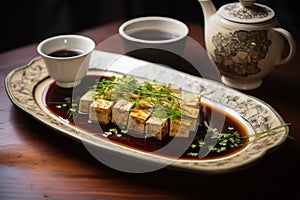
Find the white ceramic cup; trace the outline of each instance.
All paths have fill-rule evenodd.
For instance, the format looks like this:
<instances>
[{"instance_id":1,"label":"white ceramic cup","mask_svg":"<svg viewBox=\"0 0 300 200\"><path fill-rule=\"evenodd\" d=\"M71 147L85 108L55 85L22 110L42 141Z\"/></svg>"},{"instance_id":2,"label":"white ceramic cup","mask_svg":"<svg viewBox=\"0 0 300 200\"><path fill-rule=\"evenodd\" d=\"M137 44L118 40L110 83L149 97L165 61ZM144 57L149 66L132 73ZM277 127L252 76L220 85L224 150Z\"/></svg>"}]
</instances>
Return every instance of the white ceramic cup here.
<instances>
[{"instance_id":1,"label":"white ceramic cup","mask_svg":"<svg viewBox=\"0 0 300 200\"><path fill-rule=\"evenodd\" d=\"M40 54L44 61L49 74L51 78L55 80L57 85L64 88L69 88L74 87L80 84L82 79L86 76L89 67L89 63L91 54L95 48L95 42L91 39L85 36L79 35L59 35L46 39L40 43L37 48L38 53ZM70 51L77 52L74 54L70 54ZM60 55L56 52L61 52Z\"/></svg>"},{"instance_id":2,"label":"white ceramic cup","mask_svg":"<svg viewBox=\"0 0 300 200\"><path fill-rule=\"evenodd\" d=\"M160 63L168 65L172 61L174 61L174 54L181 55L183 54L189 30L186 24L178 20L171 18L159 16L149 16L145 17L141 17L129 20L123 23L119 28L119 33L123 41L125 51L128 55L152 62Z\"/></svg>"}]
</instances>

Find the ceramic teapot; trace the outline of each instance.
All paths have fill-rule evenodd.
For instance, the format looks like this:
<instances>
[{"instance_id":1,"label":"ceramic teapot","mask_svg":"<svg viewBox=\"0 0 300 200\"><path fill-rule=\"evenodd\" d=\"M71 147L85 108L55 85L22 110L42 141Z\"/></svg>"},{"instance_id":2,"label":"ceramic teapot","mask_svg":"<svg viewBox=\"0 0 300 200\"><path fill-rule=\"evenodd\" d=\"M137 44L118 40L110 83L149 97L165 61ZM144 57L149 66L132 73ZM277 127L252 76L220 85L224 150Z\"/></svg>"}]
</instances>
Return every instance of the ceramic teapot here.
<instances>
[{"instance_id":1,"label":"ceramic teapot","mask_svg":"<svg viewBox=\"0 0 300 200\"><path fill-rule=\"evenodd\" d=\"M280 27L279 23L276 18L273 10L266 6L255 2L255 0L240 0L239 2L231 3L222 6L217 10L211 0L198 0L203 10L205 26L204 33L205 47L209 56L217 66L222 76L222 82L234 88L247 90L259 87L262 83L262 79L271 72L275 65L283 65L291 61L295 54L296 50L296 45L293 36L286 30Z\"/></svg>"}]
</instances>

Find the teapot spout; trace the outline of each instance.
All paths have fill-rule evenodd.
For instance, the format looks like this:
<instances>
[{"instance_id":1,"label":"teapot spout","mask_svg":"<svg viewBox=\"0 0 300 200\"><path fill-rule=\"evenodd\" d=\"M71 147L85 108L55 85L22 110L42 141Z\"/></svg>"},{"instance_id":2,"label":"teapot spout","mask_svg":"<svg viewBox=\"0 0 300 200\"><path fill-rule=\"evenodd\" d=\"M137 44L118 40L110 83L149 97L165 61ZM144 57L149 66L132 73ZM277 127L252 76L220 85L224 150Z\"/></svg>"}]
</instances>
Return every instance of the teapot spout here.
<instances>
[{"instance_id":1,"label":"teapot spout","mask_svg":"<svg viewBox=\"0 0 300 200\"><path fill-rule=\"evenodd\" d=\"M198 1L200 4L201 5L204 16L204 20L205 24L208 24L208 19L209 21L210 17L216 13L216 8L211 0L198 0Z\"/></svg>"}]
</instances>

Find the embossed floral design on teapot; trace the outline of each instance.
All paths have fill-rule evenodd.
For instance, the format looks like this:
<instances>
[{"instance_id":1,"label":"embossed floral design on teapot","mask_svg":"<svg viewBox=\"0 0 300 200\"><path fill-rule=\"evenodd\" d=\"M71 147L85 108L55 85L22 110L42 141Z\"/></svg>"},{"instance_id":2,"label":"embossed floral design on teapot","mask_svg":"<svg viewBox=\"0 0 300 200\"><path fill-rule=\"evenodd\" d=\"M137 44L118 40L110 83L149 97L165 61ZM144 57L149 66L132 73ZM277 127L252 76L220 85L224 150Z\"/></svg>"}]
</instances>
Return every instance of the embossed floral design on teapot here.
<instances>
[{"instance_id":1,"label":"embossed floral design on teapot","mask_svg":"<svg viewBox=\"0 0 300 200\"><path fill-rule=\"evenodd\" d=\"M255 3L255 0L241 0L235 3L231 3L224 5L217 11L211 0L198 0L202 7L205 20L205 43L206 49L210 57L215 63L219 69L222 76L222 82L234 88L247 90L259 87L262 83L262 79L271 72L274 66L286 64L291 61L295 54L296 50L296 45L293 36L286 30L281 28L275 16L274 11L270 8L261 4ZM285 43L289 44L289 50L287 55L283 54L287 51Z\"/></svg>"}]
</instances>

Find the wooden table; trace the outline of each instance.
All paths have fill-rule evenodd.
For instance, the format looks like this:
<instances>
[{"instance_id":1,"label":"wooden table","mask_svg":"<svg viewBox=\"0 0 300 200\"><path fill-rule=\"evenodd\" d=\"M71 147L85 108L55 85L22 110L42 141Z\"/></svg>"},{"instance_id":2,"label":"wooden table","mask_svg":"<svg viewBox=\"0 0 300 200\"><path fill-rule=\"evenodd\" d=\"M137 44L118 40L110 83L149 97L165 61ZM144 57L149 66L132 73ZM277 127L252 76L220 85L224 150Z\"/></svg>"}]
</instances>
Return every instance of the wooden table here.
<instances>
[{"instance_id":1,"label":"wooden table","mask_svg":"<svg viewBox=\"0 0 300 200\"><path fill-rule=\"evenodd\" d=\"M12 104L5 91L4 81L8 73L17 68L26 64L38 55L36 51L36 43L28 46L18 48L11 51L5 52L0 55L0 182L0 199L28 199L32 200L39 199L164 199L216 199L226 198L241 199L246 198L283 199L292 199L288 197L300 196L300 116L300 97L300 51L298 51L294 60L286 66L277 67L269 76L265 78L262 86L256 90L244 92L258 98L270 104L286 121L292 123L290 133L296 140L287 139L285 143L249 168L237 172L221 175L207 175L176 171L164 169L150 173L137 174L125 173L114 170L97 161L93 156L89 154L83 145L60 135L34 120ZM94 39L98 43L117 33L117 29L121 22L120 21L80 32ZM193 24L189 24L191 31L190 36L203 45L203 27Z\"/></svg>"}]
</instances>

